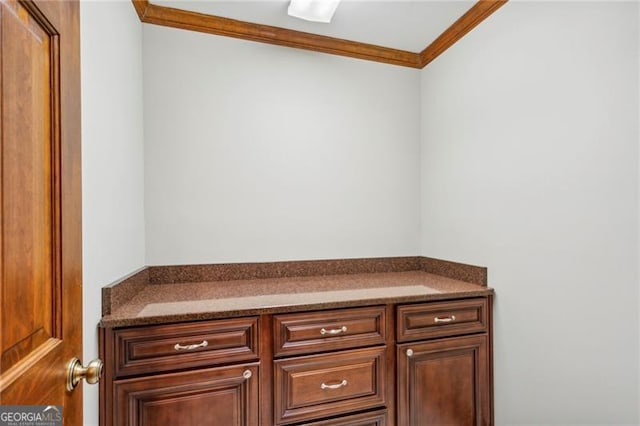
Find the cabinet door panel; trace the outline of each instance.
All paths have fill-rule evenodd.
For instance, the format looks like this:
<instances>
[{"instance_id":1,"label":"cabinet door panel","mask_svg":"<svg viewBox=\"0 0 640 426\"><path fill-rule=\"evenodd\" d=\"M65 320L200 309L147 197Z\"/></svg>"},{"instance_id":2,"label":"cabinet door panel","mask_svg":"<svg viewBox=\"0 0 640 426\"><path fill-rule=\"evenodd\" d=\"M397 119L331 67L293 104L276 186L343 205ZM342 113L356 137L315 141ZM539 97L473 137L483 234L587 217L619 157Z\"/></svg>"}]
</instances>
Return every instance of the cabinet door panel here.
<instances>
[{"instance_id":1,"label":"cabinet door panel","mask_svg":"<svg viewBox=\"0 0 640 426\"><path fill-rule=\"evenodd\" d=\"M183 373L166 374L149 377L114 381L115 400L114 416L117 425L128 426L154 426L167 425L198 426L206 424L218 424L228 426L258 426L258 365L253 364L229 367L222 367Z\"/></svg>"},{"instance_id":2,"label":"cabinet door panel","mask_svg":"<svg viewBox=\"0 0 640 426\"><path fill-rule=\"evenodd\" d=\"M486 334L472 336L437 340L435 341L398 345L398 424L410 426L444 425L461 426L478 426L490 424L488 345L488 339Z\"/></svg>"}]
</instances>

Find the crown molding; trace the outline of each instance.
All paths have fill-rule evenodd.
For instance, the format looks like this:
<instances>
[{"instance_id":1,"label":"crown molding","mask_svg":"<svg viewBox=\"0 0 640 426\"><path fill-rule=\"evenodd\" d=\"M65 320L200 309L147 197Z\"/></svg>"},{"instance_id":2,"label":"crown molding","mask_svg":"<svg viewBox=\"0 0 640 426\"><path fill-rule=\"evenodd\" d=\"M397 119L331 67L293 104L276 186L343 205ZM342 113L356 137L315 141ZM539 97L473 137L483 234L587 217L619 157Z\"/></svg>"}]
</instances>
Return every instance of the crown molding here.
<instances>
[{"instance_id":1,"label":"crown molding","mask_svg":"<svg viewBox=\"0 0 640 426\"><path fill-rule=\"evenodd\" d=\"M146 13L146 11L149 6L149 1L147 0L132 0L133 5L139 18L141 22L144 22L144 17Z\"/></svg>"},{"instance_id":2,"label":"crown molding","mask_svg":"<svg viewBox=\"0 0 640 426\"><path fill-rule=\"evenodd\" d=\"M265 43L367 60L401 66L420 69L427 65L509 0L480 0L424 50L418 53L303 32L272 26L251 23L243 21L152 4L147 0L131 0L141 22Z\"/></svg>"},{"instance_id":3,"label":"crown molding","mask_svg":"<svg viewBox=\"0 0 640 426\"><path fill-rule=\"evenodd\" d=\"M431 62L487 18L506 3L509 0L480 0L446 30L419 54L420 60L420 68L423 68Z\"/></svg>"}]
</instances>

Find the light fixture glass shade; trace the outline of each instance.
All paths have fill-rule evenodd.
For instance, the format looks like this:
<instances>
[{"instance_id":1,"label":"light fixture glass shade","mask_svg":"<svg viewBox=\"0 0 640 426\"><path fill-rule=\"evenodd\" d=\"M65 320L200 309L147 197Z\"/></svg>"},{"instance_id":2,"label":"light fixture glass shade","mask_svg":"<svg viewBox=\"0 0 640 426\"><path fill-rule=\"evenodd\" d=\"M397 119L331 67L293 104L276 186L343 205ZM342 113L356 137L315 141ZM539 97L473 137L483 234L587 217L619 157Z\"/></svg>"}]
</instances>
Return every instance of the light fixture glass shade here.
<instances>
[{"instance_id":1,"label":"light fixture glass shade","mask_svg":"<svg viewBox=\"0 0 640 426\"><path fill-rule=\"evenodd\" d=\"M288 9L288 15L294 17L309 21L326 23L330 22L340 1L341 0L291 0Z\"/></svg>"}]
</instances>

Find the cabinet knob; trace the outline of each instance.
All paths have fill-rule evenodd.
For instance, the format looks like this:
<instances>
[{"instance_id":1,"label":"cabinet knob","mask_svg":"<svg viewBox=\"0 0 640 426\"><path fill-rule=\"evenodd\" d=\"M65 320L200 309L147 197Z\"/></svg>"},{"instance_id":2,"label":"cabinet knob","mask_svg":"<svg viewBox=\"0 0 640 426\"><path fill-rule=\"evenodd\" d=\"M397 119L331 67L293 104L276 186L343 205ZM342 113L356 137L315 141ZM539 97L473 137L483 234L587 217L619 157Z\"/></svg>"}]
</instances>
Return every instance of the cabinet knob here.
<instances>
[{"instance_id":1,"label":"cabinet knob","mask_svg":"<svg viewBox=\"0 0 640 426\"><path fill-rule=\"evenodd\" d=\"M252 372L249 370L245 370L243 373L243 378L248 379L252 377Z\"/></svg>"},{"instance_id":2,"label":"cabinet knob","mask_svg":"<svg viewBox=\"0 0 640 426\"><path fill-rule=\"evenodd\" d=\"M414 352L412 349L407 349L406 351L406 355L409 357L413 356Z\"/></svg>"}]
</instances>

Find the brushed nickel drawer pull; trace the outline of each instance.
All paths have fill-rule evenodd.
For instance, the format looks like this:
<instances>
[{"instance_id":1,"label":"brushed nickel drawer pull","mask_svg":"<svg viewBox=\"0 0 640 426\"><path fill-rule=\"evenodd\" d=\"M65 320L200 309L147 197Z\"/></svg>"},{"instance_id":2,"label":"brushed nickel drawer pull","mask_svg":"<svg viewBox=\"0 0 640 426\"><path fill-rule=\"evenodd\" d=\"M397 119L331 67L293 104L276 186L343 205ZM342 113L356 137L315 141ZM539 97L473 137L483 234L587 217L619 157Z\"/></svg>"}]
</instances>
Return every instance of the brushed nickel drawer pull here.
<instances>
[{"instance_id":1,"label":"brushed nickel drawer pull","mask_svg":"<svg viewBox=\"0 0 640 426\"><path fill-rule=\"evenodd\" d=\"M339 333L344 333L347 331L347 327L346 326L342 326L341 328L336 329L332 329L326 330L328 329L322 328L320 331L321 335L329 334L332 335L341 334Z\"/></svg>"},{"instance_id":2,"label":"brushed nickel drawer pull","mask_svg":"<svg viewBox=\"0 0 640 426\"><path fill-rule=\"evenodd\" d=\"M455 321L456 318L455 315L451 315L450 317L443 317L445 318L436 317L434 318L434 322L437 323L446 323L450 322Z\"/></svg>"},{"instance_id":3,"label":"brushed nickel drawer pull","mask_svg":"<svg viewBox=\"0 0 640 426\"><path fill-rule=\"evenodd\" d=\"M245 370L243 373L243 377L244 379L248 379L252 377L252 372L249 370Z\"/></svg>"},{"instance_id":4,"label":"brushed nickel drawer pull","mask_svg":"<svg viewBox=\"0 0 640 426\"><path fill-rule=\"evenodd\" d=\"M328 385L324 383L322 383L320 387L324 390L327 389L333 390L338 389L347 385L348 383L346 379L343 379L340 383L336 384L332 384Z\"/></svg>"},{"instance_id":5,"label":"brushed nickel drawer pull","mask_svg":"<svg viewBox=\"0 0 640 426\"><path fill-rule=\"evenodd\" d=\"M180 344L179 343L175 344L174 348L176 351L183 350L195 350L193 349L203 348L208 346L208 342L207 340L203 340L202 342L198 344L184 345L184 346Z\"/></svg>"}]
</instances>

